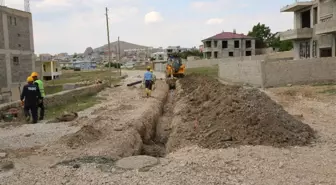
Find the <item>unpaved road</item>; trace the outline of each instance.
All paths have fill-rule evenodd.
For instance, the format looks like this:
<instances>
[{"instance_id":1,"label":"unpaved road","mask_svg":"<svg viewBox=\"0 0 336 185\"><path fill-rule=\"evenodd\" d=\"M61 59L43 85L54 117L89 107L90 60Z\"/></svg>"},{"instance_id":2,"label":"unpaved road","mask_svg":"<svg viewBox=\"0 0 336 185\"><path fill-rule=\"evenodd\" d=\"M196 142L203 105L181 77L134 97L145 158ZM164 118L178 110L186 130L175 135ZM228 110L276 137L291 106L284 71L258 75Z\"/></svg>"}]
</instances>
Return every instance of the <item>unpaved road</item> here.
<instances>
[{"instance_id":1,"label":"unpaved road","mask_svg":"<svg viewBox=\"0 0 336 185\"><path fill-rule=\"evenodd\" d=\"M8 157L1 161L13 161L16 168L0 173L0 184L16 185L55 184L79 185L88 184L143 185L147 184L178 185L186 184L201 185L209 184L266 185L331 185L336 184L336 130L335 121L336 101L333 97L330 101L323 101L316 99L287 99L287 97L281 97L271 91L266 91L269 95L280 103L292 114L303 114L303 121L315 129L320 137L311 146L287 148L277 148L261 146L245 146L234 148L212 150L202 149L196 146L190 146L169 154L164 158L160 158L160 163L152 168L136 170L123 170L116 167L112 161L120 157L138 154L140 137L133 127L139 122L146 124L149 116L156 116L148 113L160 107L157 106L162 87L158 85L158 90L153 93L153 98L149 99L143 98L143 91L138 88L130 88L123 86L118 88L106 89L98 95L105 97L105 101L82 113L82 118L70 123L61 123L46 125L29 125L16 128L0 129L1 149L8 153ZM59 142L62 135L70 136L80 130L83 125L92 126L97 132L84 132L84 134L72 139L81 138L86 142L78 142L79 146L68 147L66 142ZM91 160L87 159L78 166L72 164L68 165L53 165L64 160L77 158L84 156L100 156L111 157L101 160L95 159ZM136 81L141 72L129 71L129 77L126 82ZM17 141L23 138L26 142L25 149Z\"/></svg>"}]
</instances>

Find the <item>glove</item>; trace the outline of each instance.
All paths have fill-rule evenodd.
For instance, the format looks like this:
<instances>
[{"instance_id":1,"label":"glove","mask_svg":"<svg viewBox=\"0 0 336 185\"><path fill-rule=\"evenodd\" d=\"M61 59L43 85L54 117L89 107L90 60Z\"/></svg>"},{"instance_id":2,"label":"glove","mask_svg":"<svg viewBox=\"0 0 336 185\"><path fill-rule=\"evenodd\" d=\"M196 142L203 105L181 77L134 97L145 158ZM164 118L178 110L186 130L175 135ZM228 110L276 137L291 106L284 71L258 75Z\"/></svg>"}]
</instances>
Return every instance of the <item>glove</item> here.
<instances>
[{"instance_id":1,"label":"glove","mask_svg":"<svg viewBox=\"0 0 336 185\"><path fill-rule=\"evenodd\" d=\"M21 106L24 106L24 101L22 99L21 104Z\"/></svg>"}]
</instances>

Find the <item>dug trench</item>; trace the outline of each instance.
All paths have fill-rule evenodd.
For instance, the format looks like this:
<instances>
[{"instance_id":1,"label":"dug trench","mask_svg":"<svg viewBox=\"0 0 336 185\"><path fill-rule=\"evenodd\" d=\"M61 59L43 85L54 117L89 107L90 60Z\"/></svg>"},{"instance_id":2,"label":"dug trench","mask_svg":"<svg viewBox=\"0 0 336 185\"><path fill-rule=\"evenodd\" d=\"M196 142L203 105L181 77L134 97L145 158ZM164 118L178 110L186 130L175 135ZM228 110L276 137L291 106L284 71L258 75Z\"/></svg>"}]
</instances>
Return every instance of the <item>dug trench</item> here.
<instances>
[{"instance_id":1,"label":"dug trench","mask_svg":"<svg viewBox=\"0 0 336 185\"><path fill-rule=\"evenodd\" d=\"M241 145L261 145L277 147L281 147L302 146L310 144L315 138L315 131L308 125L288 113L279 105L264 93L257 89L245 88L241 86L226 85L222 84L217 80L207 76L193 74L177 81L167 80L167 84L171 89L169 92L164 104L162 114L156 121L153 128L156 128L153 132L151 139L144 143L140 154L158 157L162 157L169 153L190 145L197 145L204 148L215 149L240 146Z\"/></svg>"}]
</instances>

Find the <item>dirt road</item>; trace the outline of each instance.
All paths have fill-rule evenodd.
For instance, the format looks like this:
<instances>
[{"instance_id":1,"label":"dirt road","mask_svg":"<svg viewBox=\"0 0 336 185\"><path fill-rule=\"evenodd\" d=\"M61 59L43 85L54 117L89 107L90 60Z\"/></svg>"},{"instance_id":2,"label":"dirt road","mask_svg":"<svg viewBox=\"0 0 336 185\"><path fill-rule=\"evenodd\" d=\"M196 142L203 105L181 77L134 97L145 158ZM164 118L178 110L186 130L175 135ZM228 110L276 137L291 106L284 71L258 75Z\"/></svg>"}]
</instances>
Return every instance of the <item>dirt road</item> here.
<instances>
[{"instance_id":1,"label":"dirt road","mask_svg":"<svg viewBox=\"0 0 336 185\"><path fill-rule=\"evenodd\" d=\"M79 119L70 123L27 125L15 128L0 128L0 150L9 155L1 160L1 164L11 162L15 165L13 169L4 170L0 171L0 184L12 185L59 184L75 185L90 184L143 185L147 184L178 185L186 184L201 185L207 184L250 185L267 185L271 184L292 185L331 185L336 184L336 130L335 121L336 100L328 101L316 99L291 99L278 95L271 90L267 92L272 98L282 104L286 110L295 115L303 114L303 121L317 131L319 138L311 145L301 147L279 148L268 146L244 146L222 149L209 150L194 146L187 146L167 155L156 164L145 168L131 170L118 167L115 162L124 157L142 154L141 148L144 144L151 144L155 130L155 122L162 113L164 98L167 94L168 90L164 83L159 82L152 98L143 98L143 90L138 87L128 87L124 86L104 90L98 96L105 98L103 102L81 113ZM142 72L134 71L128 71L129 76L124 83L136 81L141 78ZM25 141L24 146L20 141Z\"/></svg>"}]
</instances>

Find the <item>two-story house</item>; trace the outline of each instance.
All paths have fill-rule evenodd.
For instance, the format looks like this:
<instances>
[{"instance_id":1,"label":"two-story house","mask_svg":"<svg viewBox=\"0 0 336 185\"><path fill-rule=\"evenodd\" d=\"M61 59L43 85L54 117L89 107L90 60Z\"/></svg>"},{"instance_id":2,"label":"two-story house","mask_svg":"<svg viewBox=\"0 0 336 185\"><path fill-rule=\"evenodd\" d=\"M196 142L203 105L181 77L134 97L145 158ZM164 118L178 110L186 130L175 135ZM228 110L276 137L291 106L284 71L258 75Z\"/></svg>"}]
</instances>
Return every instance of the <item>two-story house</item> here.
<instances>
[{"instance_id":1,"label":"two-story house","mask_svg":"<svg viewBox=\"0 0 336 185\"><path fill-rule=\"evenodd\" d=\"M294 12L294 29L283 32L280 34L280 38L282 41L287 40L292 40L294 47L294 52L295 54L294 59L306 58L325 57L332 57L336 56L335 42L336 36L336 0L314 0L308 1L297 1L292 4L288 5L284 7L279 11L284 12Z\"/></svg>"},{"instance_id":2,"label":"two-story house","mask_svg":"<svg viewBox=\"0 0 336 185\"><path fill-rule=\"evenodd\" d=\"M234 31L232 32L223 32L209 38L202 40L203 44L203 48L204 58L218 58L235 57L250 56L255 55L255 38L241 34L237 34L234 29Z\"/></svg>"}]
</instances>

